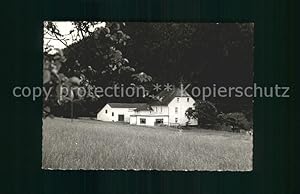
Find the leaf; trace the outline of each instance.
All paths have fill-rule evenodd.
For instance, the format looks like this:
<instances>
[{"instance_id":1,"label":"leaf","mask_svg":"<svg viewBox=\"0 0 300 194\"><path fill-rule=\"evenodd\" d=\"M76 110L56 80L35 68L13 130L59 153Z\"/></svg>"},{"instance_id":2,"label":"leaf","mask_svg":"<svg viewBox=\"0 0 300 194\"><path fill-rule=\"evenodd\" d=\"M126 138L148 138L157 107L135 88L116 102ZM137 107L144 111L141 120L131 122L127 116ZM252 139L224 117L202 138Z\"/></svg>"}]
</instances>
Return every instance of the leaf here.
<instances>
[{"instance_id":1,"label":"leaf","mask_svg":"<svg viewBox=\"0 0 300 194\"><path fill-rule=\"evenodd\" d=\"M121 29L120 28L120 24L118 23L116 23L115 28L117 30Z\"/></svg>"},{"instance_id":2,"label":"leaf","mask_svg":"<svg viewBox=\"0 0 300 194\"><path fill-rule=\"evenodd\" d=\"M62 57L61 56L57 54L57 56L56 54L53 58L54 60L58 60Z\"/></svg>"},{"instance_id":3,"label":"leaf","mask_svg":"<svg viewBox=\"0 0 300 194\"><path fill-rule=\"evenodd\" d=\"M51 79L51 74L49 70L44 70L43 73L43 84L48 83Z\"/></svg>"},{"instance_id":4,"label":"leaf","mask_svg":"<svg viewBox=\"0 0 300 194\"><path fill-rule=\"evenodd\" d=\"M56 73L57 71L57 74L60 69L62 65L60 61L55 61L54 66L55 64Z\"/></svg>"},{"instance_id":5,"label":"leaf","mask_svg":"<svg viewBox=\"0 0 300 194\"><path fill-rule=\"evenodd\" d=\"M50 108L51 107L47 106L43 108L44 112L49 113L50 112Z\"/></svg>"},{"instance_id":6,"label":"leaf","mask_svg":"<svg viewBox=\"0 0 300 194\"><path fill-rule=\"evenodd\" d=\"M44 59L43 66L44 69L48 69L51 65L51 62L50 64L49 60Z\"/></svg>"},{"instance_id":7,"label":"leaf","mask_svg":"<svg viewBox=\"0 0 300 194\"><path fill-rule=\"evenodd\" d=\"M66 57L62 56L60 59L60 61L64 63L65 62L67 61Z\"/></svg>"},{"instance_id":8,"label":"leaf","mask_svg":"<svg viewBox=\"0 0 300 194\"><path fill-rule=\"evenodd\" d=\"M60 81L64 82L68 81L68 79L63 73L59 73L58 76L60 80Z\"/></svg>"},{"instance_id":9,"label":"leaf","mask_svg":"<svg viewBox=\"0 0 300 194\"><path fill-rule=\"evenodd\" d=\"M73 76L73 78L72 76L69 80L69 82L73 84L80 85L81 81L78 77Z\"/></svg>"},{"instance_id":10,"label":"leaf","mask_svg":"<svg viewBox=\"0 0 300 194\"><path fill-rule=\"evenodd\" d=\"M107 33L110 33L110 29L107 27L103 28L105 29Z\"/></svg>"},{"instance_id":11,"label":"leaf","mask_svg":"<svg viewBox=\"0 0 300 194\"><path fill-rule=\"evenodd\" d=\"M64 56L63 51L60 49L56 48L54 49L58 52L56 54L60 56L60 57Z\"/></svg>"}]
</instances>

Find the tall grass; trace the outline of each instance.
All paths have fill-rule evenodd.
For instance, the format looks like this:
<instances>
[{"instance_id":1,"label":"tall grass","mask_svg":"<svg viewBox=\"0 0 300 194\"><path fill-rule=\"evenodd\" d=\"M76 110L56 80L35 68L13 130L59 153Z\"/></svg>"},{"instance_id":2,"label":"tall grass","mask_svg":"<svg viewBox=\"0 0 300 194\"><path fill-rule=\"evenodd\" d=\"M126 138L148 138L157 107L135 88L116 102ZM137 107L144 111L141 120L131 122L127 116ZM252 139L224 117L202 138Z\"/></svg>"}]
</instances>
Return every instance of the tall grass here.
<instances>
[{"instance_id":1,"label":"tall grass","mask_svg":"<svg viewBox=\"0 0 300 194\"><path fill-rule=\"evenodd\" d=\"M42 164L45 169L132 169L140 170L142 169L173 170L218 170L243 171L252 169L252 136L226 132L203 130L180 132L176 129L164 127L150 127L134 126L126 124L83 120L75 120L72 122L67 119L62 119L56 118L44 120L43 131L43 159Z\"/></svg>"}]
</instances>

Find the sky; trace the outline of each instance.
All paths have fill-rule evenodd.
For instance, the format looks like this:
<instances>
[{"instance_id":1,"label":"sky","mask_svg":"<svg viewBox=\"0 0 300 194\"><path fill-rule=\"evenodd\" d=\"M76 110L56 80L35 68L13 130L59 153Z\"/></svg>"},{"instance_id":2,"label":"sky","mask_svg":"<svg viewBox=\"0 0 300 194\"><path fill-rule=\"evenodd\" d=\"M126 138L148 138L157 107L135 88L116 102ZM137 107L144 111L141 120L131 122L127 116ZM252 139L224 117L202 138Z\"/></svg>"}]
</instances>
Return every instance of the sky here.
<instances>
[{"instance_id":1,"label":"sky","mask_svg":"<svg viewBox=\"0 0 300 194\"><path fill-rule=\"evenodd\" d=\"M67 44L68 45L72 44L74 42L78 41L78 39L76 40L75 41L73 37L72 39L72 35L68 34L71 32L69 31L73 29L72 21L61 21L57 22L54 22L54 23L57 27L62 35L65 35ZM58 40L54 40L52 39L54 38L47 34L45 34L44 37L44 46L47 44L54 47L55 48L62 49L66 47L63 43ZM95 28L100 27L105 25L105 23L99 23L93 28L89 30L94 30ZM73 33L76 34L76 31Z\"/></svg>"}]
</instances>

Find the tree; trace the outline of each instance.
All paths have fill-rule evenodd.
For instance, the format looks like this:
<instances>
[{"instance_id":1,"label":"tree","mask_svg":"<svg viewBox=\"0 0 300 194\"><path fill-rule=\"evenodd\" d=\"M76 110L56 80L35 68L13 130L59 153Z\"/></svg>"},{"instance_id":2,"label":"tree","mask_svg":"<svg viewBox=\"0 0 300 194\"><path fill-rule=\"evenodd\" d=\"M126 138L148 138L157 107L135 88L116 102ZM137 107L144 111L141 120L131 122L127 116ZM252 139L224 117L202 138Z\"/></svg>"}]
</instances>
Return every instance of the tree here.
<instances>
[{"instance_id":1,"label":"tree","mask_svg":"<svg viewBox=\"0 0 300 194\"><path fill-rule=\"evenodd\" d=\"M44 28L44 32L49 35L54 39L59 40L67 47L63 50L66 60L60 70L66 77L74 76L80 78L80 86L90 90L98 86L105 87L119 84L128 85L136 87L140 87L147 82L151 81L152 77L143 72L137 72L136 69L130 66L130 61L123 54L121 50L125 48L130 37L121 30L125 27L125 23L111 22L102 23L100 22L88 22L84 21L80 22L72 22L73 28L69 34L65 35L61 34L59 30L54 22L45 22ZM95 99L98 96L87 96L86 98L77 103L85 104L83 105L92 109L99 106L95 106ZM67 43L67 36L71 35L75 42L69 46ZM104 25L99 26L99 23Z\"/></svg>"},{"instance_id":2,"label":"tree","mask_svg":"<svg viewBox=\"0 0 300 194\"><path fill-rule=\"evenodd\" d=\"M218 115L219 120L223 123L227 125L231 126L233 131L240 131L240 129L246 130L250 130L252 127L250 123L247 119L245 115L243 113L237 112L233 112L235 113L223 113Z\"/></svg>"},{"instance_id":3,"label":"tree","mask_svg":"<svg viewBox=\"0 0 300 194\"><path fill-rule=\"evenodd\" d=\"M190 83L208 84L215 83L235 84L237 79L243 85L247 85L252 84L253 50L253 31L254 27L252 23L228 23L224 24L220 23L127 23L126 28L123 30L132 37L124 51L124 52L133 62L134 67L139 67L144 71L149 73L156 82L168 82L176 84L181 79L186 80ZM237 75L236 71L240 72Z\"/></svg>"},{"instance_id":4,"label":"tree","mask_svg":"<svg viewBox=\"0 0 300 194\"><path fill-rule=\"evenodd\" d=\"M49 91L53 91L53 87L55 89L47 99L44 99L43 106L43 116L46 117L51 115L52 108L56 105L60 105L69 101L73 102L74 98L74 90L76 90L76 86L80 85L81 80L74 76L70 78L66 77L63 73L60 73L60 70L63 64L65 63L66 59L62 51L60 50L56 50L57 52L53 54L44 53L43 66L43 87ZM68 89L66 94L62 94L61 87L65 87Z\"/></svg>"},{"instance_id":5,"label":"tree","mask_svg":"<svg viewBox=\"0 0 300 194\"><path fill-rule=\"evenodd\" d=\"M57 39L67 46L63 51L67 59L60 71L67 77L77 76L81 81L81 85L88 88L99 86L105 87L117 84L128 86L151 88L152 83L167 83L176 84L180 81L203 86L213 84L229 85L248 86L253 84L253 24L249 23L242 24L236 23L221 24L217 23L147 23L91 22L81 21L79 22L72 22L73 28L69 33L74 41L73 45L67 45L67 37L60 33L54 22L45 22L45 33L50 34L53 39ZM101 106L109 100L132 102L144 101L142 98L101 99L87 98L77 103L89 110L95 111L97 107ZM217 103L220 110L241 111L240 103L248 106L244 107L252 107L252 100L239 98L240 104L235 103L236 99L228 103L224 103L226 99L208 99L212 102Z\"/></svg>"},{"instance_id":6,"label":"tree","mask_svg":"<svg viewBox=\"0 0 300 194\"><path fill-rule=\"evenodd\" d=\"M190 108L186 111L186 115L188 119L197 119L198 123L198 126L211 126L217 123L218 121L218 116L217 118L218 113L217 108L211 102L207 101L205 101L197 100L194 105L195 108L194 109Z\"/></svg>"}]
</instances>

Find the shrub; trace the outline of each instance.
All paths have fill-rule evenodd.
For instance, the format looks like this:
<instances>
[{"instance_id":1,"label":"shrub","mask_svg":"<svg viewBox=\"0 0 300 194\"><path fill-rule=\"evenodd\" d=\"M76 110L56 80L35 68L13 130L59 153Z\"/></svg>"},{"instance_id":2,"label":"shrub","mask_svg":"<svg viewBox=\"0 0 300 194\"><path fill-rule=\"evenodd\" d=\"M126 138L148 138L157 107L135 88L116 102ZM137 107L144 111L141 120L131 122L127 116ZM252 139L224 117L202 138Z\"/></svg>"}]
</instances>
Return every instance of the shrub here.
<instances>
[{"instance_id":1,"label":"shrub","mask_svg":"<svg viewBox=\"0 0 300 194\"><path fill-rule=\"evenodd\" d=\"M219 120L222 124L223 123L228 126L231 126L233 131L240 131L241 129L246 130L250 130L252 127L251 123L247 120L245 115L244 114L239 112L234 112L236 113L223 113L218 115Z\"/></svg>"},{"instance_id":2,"label":"shrub","mask_svg":"<svg viewBox=\"0 0 300 194\"><path fill-rule=\"evenodd\" d=\"M194 105L195 107L194 109L190 108L186 111L186 115L188 119L192 119L190 118L197 119L198 121L198 126L210 128L214 126L217 122L217 113L218 113L217 109L214 104L208 101L202 101L198 100Z\"/></svg>"}]
</instances>

